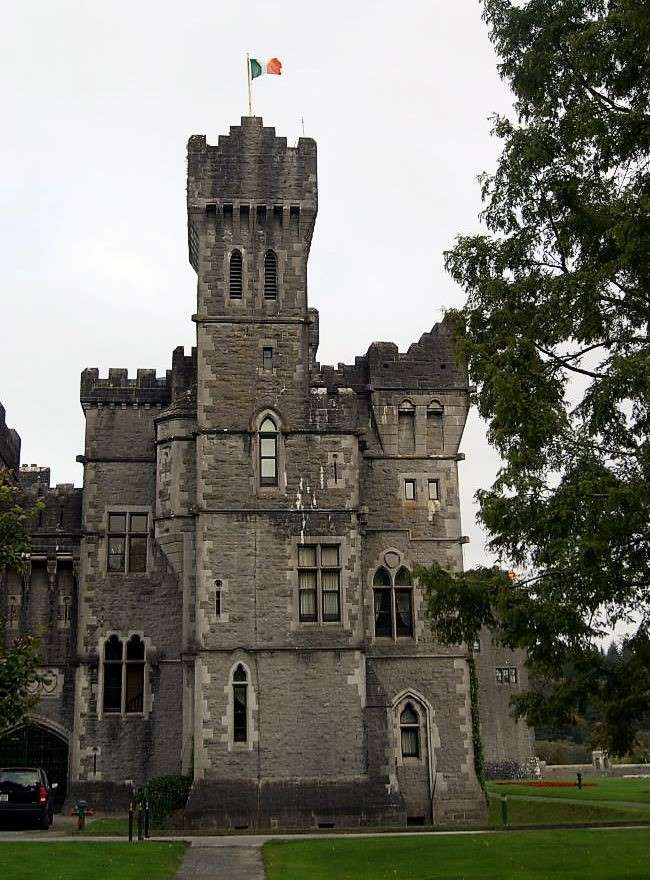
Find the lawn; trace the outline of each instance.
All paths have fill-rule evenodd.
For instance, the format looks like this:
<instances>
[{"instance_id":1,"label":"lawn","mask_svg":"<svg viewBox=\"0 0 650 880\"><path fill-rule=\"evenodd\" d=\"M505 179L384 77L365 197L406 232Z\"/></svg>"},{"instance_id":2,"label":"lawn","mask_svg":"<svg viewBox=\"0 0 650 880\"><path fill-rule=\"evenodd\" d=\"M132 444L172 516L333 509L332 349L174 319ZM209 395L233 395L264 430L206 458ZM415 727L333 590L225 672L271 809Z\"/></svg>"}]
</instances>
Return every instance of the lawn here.
<instances>
[{"instance_id":1,"label":"lawn","mask_svg":"<svg viewBox=\"0 0 650 880\"><path fill-rule=\"evenodd\" d=\"M329 839L290 842L274 841L266 844L263 851L268 880L410 880L557 880L648 880L648 851L650 847L650 830L597 830L541 831L456 835L417 835L396 837Z\"/></svg>"},{"instance_id":2,"label":"lawn","mask_svg":"<svg viewBox=\"0 0 650 880\"><path fill-rule=\"evenodd\" d=\"M533 800L521 800L509 797L508 802L508 826L563 824L586 824L602 822L633 822L646 821L650 824L650 809L620 807L615 804L604 803L600 805L567 803L557 799L553 801ZM488 821L491 826L498 827L502 826L501 816L500 797L492 796L489 804Z\"/></svg>"},{"instance_id":3,"label":"lawn","mask_svg":"<svg viewBox=\"0 0 650 880\"><path fill-rule=\"evenodd\" d=\"M167 843L151 842L138 844L82 841L76 842L12 842L0 843L0 874L4 880L60 880L137 880L172 880L175 876L186 847L182 842Z\"/></svg>"},{"instance_id":4,"label":"lawn","mask_svg":"<svg viewBox=\"0 0 650 880\"><path fill-rule=\"evenodd\" d=\"M645 803L650 804L650 778L642 779L632 779L593 777L586 777L583 783L594 783L580 789L575 786L563 788L543 787L538 787L521 782L502 783L488 782L487 787L491 794L505 794L601 801L625 801ZM552 780L575 783L575 777L567 777L566 780Z\"/></svg>"}]
</instances>

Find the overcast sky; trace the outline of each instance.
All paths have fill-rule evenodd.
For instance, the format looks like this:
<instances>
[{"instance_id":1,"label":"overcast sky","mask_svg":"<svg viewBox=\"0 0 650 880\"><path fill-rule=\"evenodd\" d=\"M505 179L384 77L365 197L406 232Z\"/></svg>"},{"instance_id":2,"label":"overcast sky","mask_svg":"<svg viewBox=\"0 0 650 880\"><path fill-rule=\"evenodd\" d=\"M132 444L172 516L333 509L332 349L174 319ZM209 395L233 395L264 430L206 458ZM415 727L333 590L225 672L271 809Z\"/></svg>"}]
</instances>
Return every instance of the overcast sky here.
<instances>
[{"instance_id":1,"label":"overcast sky","mask_svg":"<svg viewBox=\"0 0 650 880\"><path fill-rule=\"evenodd\" d=\"M478 0L406 0L402 2L247 2L144 0L22 0L4 5L0 45L0 187L2 302L0 313L0 399L6 407L8 424L22 434L22 462L51 465L53 482L81 482L83 472L74 457L83 451L83 417L79 402L79 375L82 368L153 367L163 374L175 345L193 345L196 280L187 260L185 197L186 143L190 134L206 134L212 144L247 112L245 54L282 59L282 77L263 77L253 82L254 112L293 144L303 129L318 142L319 211L309 265L309 303L320 310L320 362L350 362L374 340L394 340L402 351L440 318L442 308L463 304L463 293L444 272L442 254L457 234L477 231L480 196L476 175L494 167L500 146L490 135L489 114L508 111L512 98L499 76ZM475 415L471 416L462 447L468 459L460 465L464 531L472 540L465 557L469 566L483 558L483 536L474 522L473 492L491 482L498 462Z\"/></svg>"}]
</instances>

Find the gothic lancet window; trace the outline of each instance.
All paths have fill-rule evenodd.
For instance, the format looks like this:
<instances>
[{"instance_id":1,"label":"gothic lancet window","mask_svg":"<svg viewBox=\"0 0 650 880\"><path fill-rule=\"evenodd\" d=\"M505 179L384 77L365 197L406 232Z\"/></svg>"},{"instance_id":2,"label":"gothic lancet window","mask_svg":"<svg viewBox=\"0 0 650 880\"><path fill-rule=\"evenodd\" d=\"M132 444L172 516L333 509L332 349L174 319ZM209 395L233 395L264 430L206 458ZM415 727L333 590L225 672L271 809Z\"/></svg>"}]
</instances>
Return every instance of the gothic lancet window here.
<instances>
[{"instance_id":1,"label":"gothic lancet window","mask_svg":"<svg viewBox=\"0 0 650 880\"><path fill-rule=\"evenodd\" d=\"M277 257L274 251L268 250L265 255L264 260L264 299L276 299L278 286L277 271Z\"/></svg>"},{"instance_id":2,"label":"gothic lancet window","mask_svg":"<svg viewBox=\"0 0 650 880\"><path fill-rule=\"evenodd\" d=\"M418 758L420 755L420 731L419 716L411 703L407 703L400 715L400 727L401 749L402 757L407 758Z\"/></svg>"},{"instance_id":3,"label":"gothic lancet window","mask_svg":"<svg viewBox=\"0 0 650 880\"><path fill-rule=\"evenodd\" d=\"M278 486L278 431L276 423L269 417L265 417L261 424L259 431L259 464L260 486Z\"/></svg>"},{"instance_id":4,"label":"gothic lancet window","mask_svg":"<svg viewBox=\"0 0 650 880\"><path fill-rule=\"evenodd\" d=\"M239 250L234 250L230 256L229 273L229 295L230 299L242 299L243 291L243 266L242 255Z\"/></svg>"},{"instance_id":5,"label":"gothic lancet window","mask_svg":"<svg viewBox=\"0 0 650 880\"><path fill-rule=\"evenodd\" d=\"M248 680L246 671L243 665L239 664L233 674L232 682L233 698L233 742L247 742L248 736Z\"/></svg>"}]
</instances>

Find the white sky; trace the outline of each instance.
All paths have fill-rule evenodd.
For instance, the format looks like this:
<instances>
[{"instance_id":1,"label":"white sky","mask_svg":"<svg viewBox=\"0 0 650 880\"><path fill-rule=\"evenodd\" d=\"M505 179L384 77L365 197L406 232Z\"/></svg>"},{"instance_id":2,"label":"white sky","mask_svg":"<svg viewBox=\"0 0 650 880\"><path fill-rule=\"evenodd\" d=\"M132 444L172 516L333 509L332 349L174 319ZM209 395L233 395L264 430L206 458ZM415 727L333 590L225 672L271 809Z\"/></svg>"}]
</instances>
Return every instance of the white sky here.
<instances>
[{"instance_id":1,"label":"white sky","mask_svg":"<svg viewBox=\"0 0 650 880\"><path fill-rule=\"evenodd\" d=\"M402 351L440 318L440 308L461 305L464 295L444 272L442 254L457 234L477 231L480 200L477 173L494 168L500 145L490 135L489 113L508 111L512 99L499 77L478 0L407 0L401 3L330 0L326 3L196 0L191 4L161 0L25 0L4 4L0 43L0 265L2 269L2 306L0 310L0 398L23 441L22 462L51 465L53 482L81 482L82 472L74 457L83 451L83 418L78 399L80 370L96 365L105 376L109 366L169 368L173 347L194 342L195 276L187 260L185 197L185 145L190 134L205 133L213 143L246 113L245 53L283 60L283 76L254 81L254 112L294 143L305 119L305 133L318 141L320 206L310 261L309 302L320 310L321 363L350 362L374 340L394 340ZM468 460L460 465L464 533L471 536L465 563L471 565L483 558L483 537L474 522L473 492L491 483L498 460L485 441L484 428L472 414L462 447Z\"/></svg>"}]
</instances>

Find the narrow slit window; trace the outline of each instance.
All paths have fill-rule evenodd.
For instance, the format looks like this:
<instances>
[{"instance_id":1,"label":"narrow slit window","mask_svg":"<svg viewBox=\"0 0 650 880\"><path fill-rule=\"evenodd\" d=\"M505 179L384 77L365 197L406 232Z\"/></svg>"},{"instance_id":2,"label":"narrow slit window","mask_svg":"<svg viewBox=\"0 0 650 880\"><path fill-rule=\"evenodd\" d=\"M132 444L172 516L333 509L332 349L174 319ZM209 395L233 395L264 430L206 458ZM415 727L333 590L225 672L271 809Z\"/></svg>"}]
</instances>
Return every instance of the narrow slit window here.
<instances>
[{"instance_id":1,"label":"narrow slit window","mask_svg":"<svg viewBox=\"0 0 650 880\"><path fill-rule=\"evenodd\" d=\"M235 249L230 256L229 277L229 295L230 299L242 299L243 293L243 261L241 252Z\"/></svg>"},{"instance_id":2,"label":"narrow slit window","mask_svg":"<svg viewBox=\"0 0 650 880\"><path fill-rule=\"evenodd\" d=\"M277 257L274 251L270 250L266 252L264 260L264 298L273 300L277 298L278 281L277 278Z\"/></svg>"},{"instance_id":3,"label":"narrow slit window","mask_svg":"<svg viewBox=\"0 0 650 880\"><path fill-rule=\"evenodd\" d=\"M405 500L411 500L411 501L416 499L416 483L415 479L406 479L404 483L404 496Z\"/></svg>"},{"instance_id":4,"label":"narrow slit window","mask_svg":"<svg viewBox=\"0 0 650 880\"><path fill-rule=\"evenodd\" d=\"M237 667L233 675L233 742L247 742L248 738L248 682L246 670L240 663Z\"/></svg>"},{"instance_id":5,"label":"narrow slit window","mask_svg":"<svg viewBox=\"0 0 650 880\"><path fill-rule=\"evenodd\" d=\"M277 459L277 427L274 421L270 417L266 417L263 421L260 427L259 436L259 451L260 485L265 486L278 486Z\"/></svg>"},{"instance_id":6,"label":"narrow slit window","mask_svg":"<svg viewBox=\"0 0 650 880\"><path fill-rule=\"evenodd\" d=\"M398 412L398 453L401 455L412 455L415 451L415 406L409 401L404 401L400 406Z\"/></svg>"},{"instance_id":7,"label":"narrow slit window","mask_svg":"<svg viewBox=\"0 0 650 880\"><path fill-rule=\"evenodd\" d=\"M263 370L271 372L273 368L273 348L269 346L264 346L262 350L262 364Z\"/></svg>"},{"instance_id":8,"label":"narrow slit window","mask_svg":"<svg viewBox=\"0 0 650 880\"><path fill-rule=\"evenodd\" d=\"M438 480L433 479L428 481L428 494L429 500L439 500L439 489Z\"/></svg>"}]
</instances>

